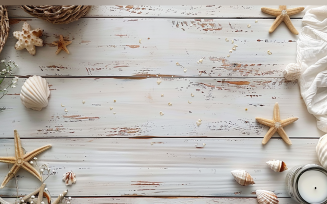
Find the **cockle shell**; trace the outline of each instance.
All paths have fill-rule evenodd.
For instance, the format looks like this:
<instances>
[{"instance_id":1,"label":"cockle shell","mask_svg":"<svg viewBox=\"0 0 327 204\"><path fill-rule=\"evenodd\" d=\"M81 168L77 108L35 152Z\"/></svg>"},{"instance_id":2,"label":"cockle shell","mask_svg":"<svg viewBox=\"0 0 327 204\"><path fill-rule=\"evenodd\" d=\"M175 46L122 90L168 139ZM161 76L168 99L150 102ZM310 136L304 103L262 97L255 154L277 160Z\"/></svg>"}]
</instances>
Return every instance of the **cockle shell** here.
<instances>
[{"instance_id":1,"label":"cockle shell","mask_svg":"<svg viewBox=\"0 0 327 204\"><path fill-rule=\"evenodd\" d=\"M231 171L231 172L234 177L234 178L240 185L245 186L252 184L256 184L255 183L253 180L253 179L249 173L244 170L235 170Z\"/></svg>"},{"instance_id":2,"label":"cockle shell","mask_svg":"<svg viewBox=\"0 0 327 204\"><path fill-rule=\"evenodd\" d=\"M24 106L31 109L39 111L41 110L48 105L48 98L50 94L50 90L46 80L39 76L34 76L28 78L22 87L20 95L21 100Z\"/></svg>"},{"instance_id":3,"label":"cockle shell","mask_svg":"<svg viewBox=\"0 0 327 204\"><path fill-rule=\"evenodd\" d=\"M277 197L273 192L264 190L257 190L256 192L257 196L257 200L259 204L278 204L279 202Z\"/></svg>"},{"instance_id":4,"label":"cockle shell","mask_svg":"<svg viewBox=\"0 0 327 204\"><path fill-rule=\"evenodd\" d=\"M74 174L71 170L70 172L68 172L64 174L63 175L63 181L64 181L66 185L71 185L76 183L76 177L75 172Z\"/></svg>"},{"instance_id":5,"label":"cockle shell","mask_svg":"<svg viewBox=\"0 0 327 204\"><path fill-rule=\"evenodd\" d=\"M276 172L282 172L288 169L285 163L285 162L278 160L272 160L267 162L266 162L271 169Z\"/></svg>"},{"instance_id":6,"label":"cockle shell","mask_svg":"<svg viewBox=\"0 0 327 204\"><path fill-rule=\"evenodd\" d=\"M316 151L319 161L324 168L327 168L327 137L326 135L322 136L319 140L316 147Z\"/></svg>"}]
</instances>

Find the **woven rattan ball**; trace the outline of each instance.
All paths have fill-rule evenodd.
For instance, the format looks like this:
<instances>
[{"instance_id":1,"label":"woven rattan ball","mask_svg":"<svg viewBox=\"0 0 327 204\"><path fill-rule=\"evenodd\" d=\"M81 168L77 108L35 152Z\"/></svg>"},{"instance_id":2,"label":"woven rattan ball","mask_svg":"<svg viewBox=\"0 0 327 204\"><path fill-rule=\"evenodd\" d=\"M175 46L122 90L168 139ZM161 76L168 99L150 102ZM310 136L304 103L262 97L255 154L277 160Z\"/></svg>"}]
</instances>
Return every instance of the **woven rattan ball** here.
<instances>
[{"instance_id":1,"label":"woven rattan ball","mask_svg":"<svg viewBox=\"0 0 327 204\"><path fill-rule=\"evenodd\" d=\"M6 7L2 5L0 5L0 52L1 52L6 41L8 36L9 30L9 22L8 13Z\"/></svg>"},{"instance_id":2,"label":"woven rattan ball","mask_svg":"<svg viewBox=\"0 0 327 204\"><path fill-rule=\"evenodd\" d=\"M28 13L33 16L47 21L54 24L67 24L77 20L87 14L91 7L92 6L84 5L48 5L39 6L29 5L25 5L21 6L21 8Z\"/></svg>"}]
</instances>

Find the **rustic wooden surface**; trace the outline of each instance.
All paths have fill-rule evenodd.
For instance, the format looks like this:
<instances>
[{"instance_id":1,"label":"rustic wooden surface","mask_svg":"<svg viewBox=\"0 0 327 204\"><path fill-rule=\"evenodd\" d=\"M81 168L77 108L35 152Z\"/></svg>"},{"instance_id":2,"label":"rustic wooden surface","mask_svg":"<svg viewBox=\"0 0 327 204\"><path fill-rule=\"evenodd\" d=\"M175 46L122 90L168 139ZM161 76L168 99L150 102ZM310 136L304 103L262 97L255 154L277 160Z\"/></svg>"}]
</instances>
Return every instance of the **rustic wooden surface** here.
<instances>
[{"instance_id":1,"label":"rustic wooden surface","mask_svg":"<svg viewBox=\"0 0 327 204\"><path fill-rule=\"evenodd\" d=\"M307 111L296 82L285 82L282 71L288 63L296 61L296 36L292 35L283 23L272 35L267 33L274 19L260 12L261 6L222 6L214 5L192 6L117 6L95 6L87 16L70 25L52 25L28 15L15 6L9 7L11 28L9 37L0 58L15 60L20 68L15 73L21 77L17 87L9 89L9 93L0 100L0 106L7 109L1 112L0 156L14 155L13 130L17 129L21 135L23 147L28 151L45 144L53 144L52 148L39 156L38 164L46 163L57 172L45 181L54 198L66 188L61 179L63 173L72 170L77 173L77 184L68 188L74 203L239 203L251 204L256 202L254 191L260 189L274 191L280 198L280 204L294 203L287 194L285 186L285 172L279 174L271 171L264 163L270 159L279 159L285 161L289 167L309 163L318 163L315 148L318 138L324 134L316 128L316 120ZM19 95L21 87L26 78L32 75L44 76L50 85L51 93L48 107L39 112L26 109L21 103ZM294 144L288 147L277 135L263 147L261 141L268 128L255 122L255 117L272 118L273 104L280 103L281 118L298 117L300 119L285 129ZM12 32L20 29L25 21L35 28L43 28L45 47L37 48L36 56L29 55L26 50L18 51L14 49L15 41ZM27 194L39 186L40 182L24 171L19 171L19 194ZM245 169L254 177L256 184L248 187L238 186L229 172L235 169ZM50 45L61 34L74 42L68 46L71 54L62 53L55 55L56 48ZM12 197L16 195L15 183L13 179L0 193L0 197ZM295 27L300 31L302 13L291 18ZM4 178L10 166L0 163L0 179ZM202 119L202 125L196 126L197 119ZM239 45L235 51L229 52L235 44ZM269 49L273 54L267 55ZM196 63L202 58L202 63Z\"/></svg>"}]
</instances>

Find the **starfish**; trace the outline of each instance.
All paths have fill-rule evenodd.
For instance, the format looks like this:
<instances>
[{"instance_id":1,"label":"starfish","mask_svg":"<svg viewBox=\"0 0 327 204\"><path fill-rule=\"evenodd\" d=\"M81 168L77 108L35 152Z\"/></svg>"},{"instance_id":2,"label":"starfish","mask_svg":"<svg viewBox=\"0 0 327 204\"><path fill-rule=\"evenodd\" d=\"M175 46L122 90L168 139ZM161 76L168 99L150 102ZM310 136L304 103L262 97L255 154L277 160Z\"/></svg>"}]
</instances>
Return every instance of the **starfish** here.
<instances>
[{"instance_id":1,"label":"starfish","mask_svg":"<svg viewBox=\"0 0 327 204\"><path fill-rule=\"evenodd\" d=\"M60 53L62 49L63 50L68 54L69 54L69 51L66 46L72 43L72 41L66 41L64 40L62 35L60 35L60 37L59 41L56 41L52 43L52 44L57 46L58 48L56 52L56 54Z\"/></svg>"},{"instance_id":2,"label":"starfish","mask_svg":"<svg viewBox=\"0 0 327 204\"><path fill-rule=\"evenodd\" d=\"M281 120L280 117L280 112L278 103L276 103L274 107L273 114L273 120L266 119L262 118L256 118L256 120L260 123L269 127L271 127L270 128L266 134L262 142L262 144L266 144L276 131L278 131L277 132L287 144L291 145L292 144L286 133L283 128L284 127L298 120L299 119L294 117Z\"/></svg>"},{"instance_id":3,"label":"starfish","mask_svg":"<svg viewBox=\"0 0 327 204\"><path fill-rule=\"evenodd\" d=\"M293 25L291 21L289 16L299 13L304 10L304 7L300 7L289 9L286 8L286 5L281 5L280 4L279 9L266 8L266 7L261 8L261 11L267 14L271 15L276 16L276 18L272 26L270 27L269 32L270 33L274 32L274 31L279 25L283 20L284 22L288 28L293 34L297 35L299 34L298 32Z\"/></svg>"},{"instance_id":4,"label":"starfish","mask_svg":"<svg viewBox=\"0 0 327 204\"><path fill-rule=\"evenodd\" d=\"M22 168L26 170L36 177L41 181L42 181L42 177L40 174L29 162L31 160L36 156L51 147L51 145L47 145L34 150L26 154L24 154L23 147L22 149L20 138L18 133L17 130L14 130L14 134L15 152L15 157L0 157L0 162L14 164L8 174L5 178L0 187L1 188L2 188L8 183L11 178L13 178L20 168Z\"/></svg>"}]
</instances>

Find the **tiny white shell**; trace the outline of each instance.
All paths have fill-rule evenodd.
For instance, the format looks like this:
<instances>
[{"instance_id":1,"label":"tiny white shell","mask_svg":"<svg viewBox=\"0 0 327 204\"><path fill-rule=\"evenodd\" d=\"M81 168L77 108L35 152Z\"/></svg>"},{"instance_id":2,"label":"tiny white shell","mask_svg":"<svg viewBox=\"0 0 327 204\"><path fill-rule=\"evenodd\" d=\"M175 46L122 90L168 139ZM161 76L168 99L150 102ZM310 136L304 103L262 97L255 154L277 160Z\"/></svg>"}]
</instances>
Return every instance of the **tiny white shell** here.
<instances>
[{"instance_id":1,"label":"tiny white shell","mask_svg":"<svg viewBox=\"0 0 327 204\"><path fill-rule=\"evenodd\" d=\"M253 179L249 173L244 170L235 170L231 171L231 172L234 177L234 178L240 185L245 186L252 184L256 184L255 183L253 180Z\"/></svg>"},{"instance_id":2,"label":"tiny white shell","mask_svg":"<svg viewBox=\"0 0 327 204\"><path fill-rule=\"evenodd\" d=\"M71 170L70 172L68 172L64 174L63 175L63 181L64 181L66 185L71 185L76 183L76 177L75 172L74 174Z\"/></svg>"},{"instance_id":3,"label":"tiny white shell","mask_svg":"<svg viewBox=\"0 0 327 204\"><path fill-rule=\"evenodd\" d=\"M21 100L24 106L31 109L39 111L41 110L48 105L48 98L50 95L50 90L46 80L39 76L32 76L34 77L30 77L27 79L22 87L20 95Z\"/></svg>"},{"instance_id":4,"label":"tiny white shell","mask_svg":"<svg viewBox=\"0 0 327 204\"><path fill-rule=\"evenodd\" d=\"M322 136L319 140L316 147L316 151L319 161L324 168L327 168L327 137L326 135Z\"/></svg>"},{"instance_id":5,"label":"tiny white shell","mask_svg":"<svg viewBox=\"0 0 327 204\"><path fill-rule=\"evenodd\" d=\"M266 162L269 167L274 171L277 172L282 172L288 169L285 163L285 162L278 160L273 160Z\"/></svg>"},{"instance_id":6,"label":"tiny white shell","mask_svg":"<svg viewBox=\"0 0 327 204\"><path fill-rule=\"evenodd\" d=\"M278 204L279 202L277 197L273 192L264 190L257 190L256 192L257 196L257 200L259 204Z\"/></svg>"}]
</instances>

